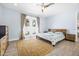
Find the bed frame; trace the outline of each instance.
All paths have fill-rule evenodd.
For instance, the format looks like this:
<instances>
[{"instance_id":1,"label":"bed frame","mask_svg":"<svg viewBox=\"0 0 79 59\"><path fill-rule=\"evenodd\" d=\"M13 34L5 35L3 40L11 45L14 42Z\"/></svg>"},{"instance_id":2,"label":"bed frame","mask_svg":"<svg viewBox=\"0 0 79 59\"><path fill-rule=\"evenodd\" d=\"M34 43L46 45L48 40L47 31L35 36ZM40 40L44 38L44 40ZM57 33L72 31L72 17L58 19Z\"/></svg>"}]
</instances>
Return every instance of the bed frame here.
<instances>
[{"instance_id":1,"label":"bed frame","mask_svg":"<svg viewBox=\"0 0 79 59\"><path fill-rule=\"evenodd\" d=\"M48 29L48 31L53 32L63 32L65 36L65 40L66 38L67 29Z\"/></svg>"},{"instance_id":2,"label":"bed frame","mask_svg":"<svg viewBox=\"0 0 79 59\"><path fill-rule=\"evenodd\" d=\"M65 38L66 40L66 34L67 30L65 29L50 29L47 31L52 32L63 32L65 36L64 40ZM37 34L36 38L44 39L44 41L50 42L52 45L52 42L41 37L40 38ZM54 43L53 46L55 46ZM59 42L60 42L60 41L59 40Z\"/></svg>"}]
</instances>

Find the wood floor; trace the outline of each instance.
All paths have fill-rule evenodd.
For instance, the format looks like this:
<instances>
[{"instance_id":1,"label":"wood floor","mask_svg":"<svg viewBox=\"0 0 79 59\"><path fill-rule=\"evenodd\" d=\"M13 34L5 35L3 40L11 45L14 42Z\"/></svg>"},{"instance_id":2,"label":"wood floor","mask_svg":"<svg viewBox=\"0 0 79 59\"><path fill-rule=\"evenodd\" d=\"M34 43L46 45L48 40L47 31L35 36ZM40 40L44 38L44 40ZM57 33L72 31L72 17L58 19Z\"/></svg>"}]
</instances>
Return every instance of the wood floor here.
<instances>
[{"instance_id":1,"label":"wood floor","mask_svg":"<svg viewBox=\"0 0 79 59\"><path fill-rule=\"evenodd\" d=\"M36 40L25 40L15 41L9 42L9 45L7 49L5 54L3 55L6 56L16 56L20 55L18 56L22 55L20 56L30 55L33 56L31 55L36 55L40 56L38 55L52 56L79 56L79 42L75 42L64 40L56 44L54 48L50 43L49 45L49 43L42 40L38 40L40 39Z\"/></svg>"},{"instance_id":2,"label":"wood floor","mask_svg":"<svg viewBox=\"0 0 79 59\"><path fill-rule=\"evenodd\" d=\"M32 39L30 40L19 40L17 43L17 47L18 55L21 56L42 56L47 54L51 52L54 48L52 45L44 41L37 39Z\"/></svg>"}]
</instances>

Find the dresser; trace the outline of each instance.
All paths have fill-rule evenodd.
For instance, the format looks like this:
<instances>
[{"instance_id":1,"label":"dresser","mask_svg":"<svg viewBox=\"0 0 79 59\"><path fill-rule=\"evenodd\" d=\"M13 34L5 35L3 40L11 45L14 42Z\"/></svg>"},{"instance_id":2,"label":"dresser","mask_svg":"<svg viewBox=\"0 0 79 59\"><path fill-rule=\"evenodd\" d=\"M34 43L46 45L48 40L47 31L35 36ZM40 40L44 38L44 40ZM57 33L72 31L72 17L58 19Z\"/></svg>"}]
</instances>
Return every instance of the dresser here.
<instances>
[{"instance_id":1,"label":"dresser","mask_svg":"<svg viewBox=\"0 0 79 59\"><path fill-rule=\"evenodd\" d=\"M7 48L8 44L8 36L6 34L5 36L1 38L1 55L5 55L4 54Z\"/></svg>"},{"instance_id":2,"label":"dresser","mask_svg":"<svg viewBox=\"0 0 79 59\"><path fill-rule=\"evenodd\" d=\"M76 37L76 35L74 34L66 34L66 40L73 41L75 41Z\"/></svg>"},{"instance_id":3,"label":"dresser","mask_svg":"<svg viewBox=\"0 0 79 59\"><path fill-rule=\"evenodd\" d=\"M5 35L0 38L0 55L3 56L5 54L5 52L8 46L8 27L7 26L2 26L5 27L4 31L3 31L3 29L1 30L1 26L0 26L0 31L4 32L5 31ZM0 33L1 33L1 32Z\"/></svg>"}]
</instances>

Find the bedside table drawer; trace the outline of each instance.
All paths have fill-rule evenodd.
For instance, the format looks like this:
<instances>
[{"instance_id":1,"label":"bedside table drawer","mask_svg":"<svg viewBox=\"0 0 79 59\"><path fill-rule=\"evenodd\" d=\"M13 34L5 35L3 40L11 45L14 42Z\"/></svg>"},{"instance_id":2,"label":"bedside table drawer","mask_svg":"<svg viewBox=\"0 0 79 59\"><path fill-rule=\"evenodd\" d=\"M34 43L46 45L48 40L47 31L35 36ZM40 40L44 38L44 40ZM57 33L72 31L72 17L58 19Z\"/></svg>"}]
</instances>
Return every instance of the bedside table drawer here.
<instances>
[{"instance_id":1,"label":"bedside table drawer","mask_svg":"<svg viewBox=\"0 0 79 59\"><path fill-rule=\"evenodd\" d=\"M75 36L71 36L69 34L66 38L70 39L71 38L75 39Z\"/></svg>"},{"instance_id":2,"label":"bedside table drawer","mask_svg":"<svg viewBox=\"0 0 79 59\"><path fill-rule=\"evenodd\" d=\"M75 41L76 37L75 39L75 34L66 34L66 40L68 40Z\"/></svg>"}]
</instances>

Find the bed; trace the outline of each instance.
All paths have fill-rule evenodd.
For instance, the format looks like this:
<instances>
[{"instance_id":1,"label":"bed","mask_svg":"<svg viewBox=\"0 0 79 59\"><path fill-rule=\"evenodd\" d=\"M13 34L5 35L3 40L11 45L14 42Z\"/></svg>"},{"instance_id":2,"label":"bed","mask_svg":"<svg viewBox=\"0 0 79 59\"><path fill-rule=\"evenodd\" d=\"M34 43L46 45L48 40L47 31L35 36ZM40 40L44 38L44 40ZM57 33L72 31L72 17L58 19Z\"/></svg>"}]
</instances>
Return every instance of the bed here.
<instances>
[{"instance_id":1,"label":"bed","mask_svg":"<svg viewBox=\"0 0 79 59\"><path fill-rule=\"evenodd\" d=\"M40 33L36 35L41 38L42 38L51 42L52 44L53 45L54 45L58 42L64 39L65 39L66 31L66 29L50 29L52 30L48 30L50 31L46 33Z\"/></svg>"}]
</instances>

